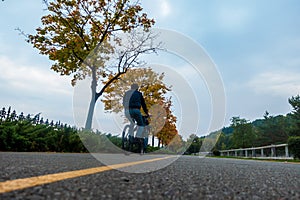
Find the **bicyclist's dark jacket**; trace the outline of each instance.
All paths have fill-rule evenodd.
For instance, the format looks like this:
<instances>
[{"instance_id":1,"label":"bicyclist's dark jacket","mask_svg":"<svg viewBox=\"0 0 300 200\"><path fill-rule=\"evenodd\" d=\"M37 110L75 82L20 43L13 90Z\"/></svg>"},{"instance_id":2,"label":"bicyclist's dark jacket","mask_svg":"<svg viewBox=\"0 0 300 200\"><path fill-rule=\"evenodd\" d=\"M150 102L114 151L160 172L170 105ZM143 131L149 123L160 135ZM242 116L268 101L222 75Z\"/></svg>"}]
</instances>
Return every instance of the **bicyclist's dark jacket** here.
<instances>
[{"instance_id":1,"label":"bicyclist's dark jacket","mask_svg":"<svg viewBox=\"0 0 300 200\"><path fill-rule=\"evenodd\" d=\"M140 109L142 107L145 113L148 114L148 111L142 93L136 90L132 90L132 89L126 92L123 99L123 105L125 109Z\"/></svg>"}]
</instances>

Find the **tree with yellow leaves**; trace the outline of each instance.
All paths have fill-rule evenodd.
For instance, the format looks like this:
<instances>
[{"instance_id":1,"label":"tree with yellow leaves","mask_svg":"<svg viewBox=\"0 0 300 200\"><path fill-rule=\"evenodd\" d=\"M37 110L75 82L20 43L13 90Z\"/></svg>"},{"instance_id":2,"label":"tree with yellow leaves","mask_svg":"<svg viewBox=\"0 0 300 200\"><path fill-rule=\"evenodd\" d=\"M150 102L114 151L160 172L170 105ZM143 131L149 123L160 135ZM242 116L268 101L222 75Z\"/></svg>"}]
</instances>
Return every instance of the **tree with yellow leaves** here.
<instances>
[{"instance_id":1,"label":"tree with yellow leaves","mask_svg":"<svg viewBox=\"0 0 300 200\"><path fill-rule=\"evenodd\" d=\"M130 68L140 65L139 56L142 54L155 52L157 48L152 45L154 37L149 31L155 20L148 18L146 13L142 13L143 9L138 1L122 0L55 0L51 1L43 0L47 7L48 14L41 18L42 26L36 29L36 34L27 35L27 41L33 45L33 47L39 50L40 54L46 55L55 63L50 68L61 75L73 75L72 84L74 86L78 80L81 80L91 76L91 92L92 96L90 101L85 128L90 130L92 126L92 119L96 102L101 95L106 91L107 86L116 80ZM127 47L118 33L128 33ZM101 89L97 87L98 83L105 80L106 84ZM118 48L126 46L126 49L119 50ZM139 32L135 32L136 29L143 29ZM116 60L113 63L112 59Z\"/></svg>"},{"instance_id":2,"label":"tree with yellow leaves","mask_svg":"<svg viewBox=\"0 0 300 200\"><path fill-rule=\"evenodd\" d=\"M140 86L139 91L142 92L146 102L147 107L150 108L149 111L151 114L151 122L152 146L154 146L154 137L157 137L159 141L159 144L168 145L177 134L178 136L178 132L176 128L176 118L173 114L171 110L172 103L171 98L166 97L167 92L171 90L171 87L166 86L163 81L164 74L159 74L155 72L150 68L138 68L136 69L130 69L127 73L120 76L120 80L112 83L107 89L107 93L103 97L102 101L107 111L112 112L118 113L124 110L122 103L123 97L126 91L130 89L131 84L136 83Z\"/></svg>"}]
</instances>

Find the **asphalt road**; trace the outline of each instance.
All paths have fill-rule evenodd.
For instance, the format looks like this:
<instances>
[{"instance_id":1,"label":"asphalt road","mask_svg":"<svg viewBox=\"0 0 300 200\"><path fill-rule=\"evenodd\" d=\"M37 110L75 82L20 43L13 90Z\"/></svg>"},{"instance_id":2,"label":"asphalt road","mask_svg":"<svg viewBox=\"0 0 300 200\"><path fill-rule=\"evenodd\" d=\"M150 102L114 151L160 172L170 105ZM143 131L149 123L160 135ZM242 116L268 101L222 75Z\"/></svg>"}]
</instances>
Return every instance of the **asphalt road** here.
<instances>
[{"instance_id":1,"label":"asphalt road","mask_svg":"<svg viewBox=\"0 0 300 200\"><path fill-rule=\"evenodd\" d=\"M107 199L290 199L300 199L300 164L244 160L205 158L201 158L194 156L180 156L114 169L74 178L62 180L47 184L1 193L0 200L11 199ZM100 161L107 165L111 165L119 163L125 163L159 158L160 159L165 156L129 155L130 156L106 154L93 156L89 154L67 154L45 153L0 153L0 192L1 190L1 184L5 184L5 181L57 173L105 166Z\"/></svg>"}]
</instances>

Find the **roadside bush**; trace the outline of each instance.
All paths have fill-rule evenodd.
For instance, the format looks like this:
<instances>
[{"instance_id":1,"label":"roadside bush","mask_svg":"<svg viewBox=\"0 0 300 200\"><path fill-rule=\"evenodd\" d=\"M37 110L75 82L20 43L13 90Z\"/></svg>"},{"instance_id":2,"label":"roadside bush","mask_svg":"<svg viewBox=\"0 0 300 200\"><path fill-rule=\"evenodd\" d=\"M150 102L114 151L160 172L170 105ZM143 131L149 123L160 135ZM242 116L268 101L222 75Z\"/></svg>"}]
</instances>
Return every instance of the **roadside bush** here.
<instances>
[{"instance_id":1,"label":"roadside bush","mask_svg":"<svg viewBox=\"0 0 300 200\"><path fill-rule=\"evenodd\" d=\"M221 154L219 150L213 150L213 152L212 152L214 156L220 156Z\"/></svg>"},{"instance_id":2,"label":"roadside bush","mask_svg":"<svg viewBox=\"0 0 300 200\"><path fill-rule=\"evenodd\" d=\"M147 153L152 152L158 151L160 148L159 147L155 147L148 145L146 151Z\"/></svg>"},{"instance_id":3,"label":"roadside bush","mask_svg":"<svg viewBox=\"0 0 300 200\"><path fill-rule=\"evenodd\" d=\"M294 157L294 159L298 159L296 158L300 159L300 136L292 136L294 137L290 137L288 140L288 145L290 153L292 153Z\"/></svg>"}]
</instances>

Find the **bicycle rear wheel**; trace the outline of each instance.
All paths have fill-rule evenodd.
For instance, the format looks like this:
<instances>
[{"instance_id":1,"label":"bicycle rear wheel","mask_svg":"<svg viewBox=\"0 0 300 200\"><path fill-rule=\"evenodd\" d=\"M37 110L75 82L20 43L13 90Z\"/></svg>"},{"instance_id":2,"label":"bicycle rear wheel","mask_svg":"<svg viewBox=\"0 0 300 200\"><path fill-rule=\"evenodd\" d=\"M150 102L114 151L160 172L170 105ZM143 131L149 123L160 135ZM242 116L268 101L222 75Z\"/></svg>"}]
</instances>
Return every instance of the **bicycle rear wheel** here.
<instances>
[{"instance_id":1,"label":"bicycle rear wheel","mask_svg":"<svg viewBox=\"0 0 300 200\"><path fill-rule=\"evenodd\" d=\"M130 145L130 141L129 134L130 125L126 125L123 130L122 133L122 149L125 150L129 150Z\"/></svg>"},{"instance_id":2,"label":"bicycle rear wheel","mask_svg":"<svg viewBox=\"0 0 300 200\"><path fill-rule=\"evenodd\" d=\"M139 138L139 144L140 154L144 154L145 153L145 149L144 142L145 144L144 140L146 139L143 138Z\"/></svg>"}]
</instances>

